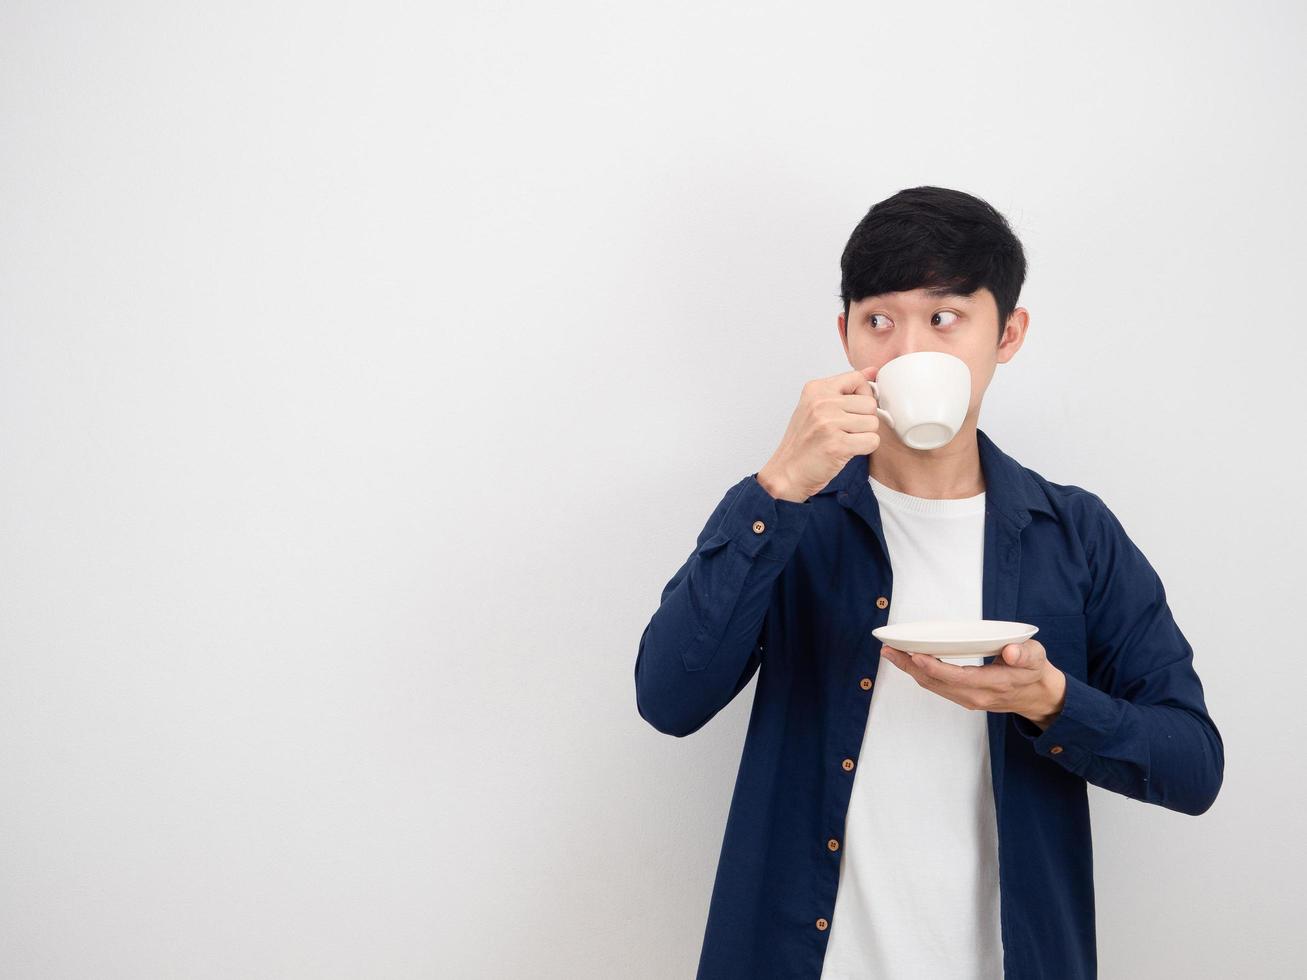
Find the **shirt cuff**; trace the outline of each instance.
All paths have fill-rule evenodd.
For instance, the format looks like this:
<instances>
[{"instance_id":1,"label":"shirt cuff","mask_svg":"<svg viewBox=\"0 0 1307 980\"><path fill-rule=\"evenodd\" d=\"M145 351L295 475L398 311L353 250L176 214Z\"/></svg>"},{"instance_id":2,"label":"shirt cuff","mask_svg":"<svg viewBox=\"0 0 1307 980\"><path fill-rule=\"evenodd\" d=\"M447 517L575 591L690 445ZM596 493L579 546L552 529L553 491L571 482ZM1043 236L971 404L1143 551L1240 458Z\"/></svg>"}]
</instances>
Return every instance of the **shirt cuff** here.
<instances>
[{"instance_id":1,"label":"shirt cuff","mask_svg":"<svg viewBox=\"0 0 1307 980\"><path fill-rule=\"evenodd\" d=\"M1066 683L1064 706L1061 711L1047 728L1041 731L1038 725L1023 716L1012 713L1015 729L1028 740L1038 754L1055 760L1072 770L1083 768L1083 763L1112 741L1121 725L1125 705L1117 699L1064 671Z\"/></svg>"},{"instance_id":2,"label":"shirt cuff","mask_svg":"<svg viewBox=\"0 0 1307 980\"><path fill-rule=\"evenodd\" d=\"M787 560L793 551L813 510L811 499L802 503L775 498L757 481L755 473L741 480L741 488L722 518L715 536L731 540L750 557L759 556L776 560Z\"/></svg>"}]
</instances>

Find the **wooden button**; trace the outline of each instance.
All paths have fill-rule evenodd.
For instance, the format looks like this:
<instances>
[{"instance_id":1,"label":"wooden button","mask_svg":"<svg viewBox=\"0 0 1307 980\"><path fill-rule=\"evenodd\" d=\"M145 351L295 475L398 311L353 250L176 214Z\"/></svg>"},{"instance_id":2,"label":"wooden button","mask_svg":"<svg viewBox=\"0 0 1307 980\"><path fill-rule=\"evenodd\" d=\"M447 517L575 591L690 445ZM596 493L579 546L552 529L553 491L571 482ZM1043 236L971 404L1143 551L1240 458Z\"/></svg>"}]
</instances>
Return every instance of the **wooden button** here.
<instances>
[{"instance_id":1,"label":"wooden button","mask_svg":"<svg viewBox=\"0 0 1307 980\"><path fill-rule=\"evenodd\" d=\"M1055 745L1049 750L1053 754L1058 754L1062 752L1063 748L1059 745Z\"/></svg>"},{"instance_id":2,"label":"wooden button","mask_svg":"<svg viewBox=\"0 0 1307 980\"><path fill-rule=\"evenodd\" d=\"M760 520L756 520L753 524L753 532L760 534L765 530L765 526L764 522Z\"/></svg>"},{"instance_id":3,"label":"wooden button","mask_svg":"<svg viewBox=\"0 0 1307 980\"><path fill-rule=\"evenodd\" d=\"M846 771L852 771L854 767L854 761L849 758L845 758L842 763L842 768Z\"/></svg>"},{"instance_id":4,"label":"wooden button","mask_svg":"<svg viewBox=\"0 0 1307 980\"><path fill-rule=\"evenodd\" d=\"M863 691L871 690L873 681L869 678L865 677L860 680L859 685Z\"/></svg>"},{"instance_id":5,"label":"wooden button","mask_svg":"<svg viewBox=\"0 0 1307 980\"><path fill-rule=\"evenodd\" d=\"M839 849L839 842L835 839L829 839L827 845L829 851L834 852Z\"/></svg>"},{"instance_id":6,"label":"wooden button","mask_svg":"<svg viewBox=\"0 0 1307 980\"><path fill-rule=\"evenodd\" d=\"M876 599L876 606L880 609L884 609L888 606L889 602L887 598L883 596L881 596Z\"/></svg>"},{"instance_id":7,"label":"wooden button","mask_svg":"<svg viewBox=\"0 0 1307 980\"><path fill-rule=\"evenodd\" d=\"M823 918L818 918L816 921L816 926L818 930L825 931L828 927L829 924L827 919Z\"/></svg>"}]
</instances>

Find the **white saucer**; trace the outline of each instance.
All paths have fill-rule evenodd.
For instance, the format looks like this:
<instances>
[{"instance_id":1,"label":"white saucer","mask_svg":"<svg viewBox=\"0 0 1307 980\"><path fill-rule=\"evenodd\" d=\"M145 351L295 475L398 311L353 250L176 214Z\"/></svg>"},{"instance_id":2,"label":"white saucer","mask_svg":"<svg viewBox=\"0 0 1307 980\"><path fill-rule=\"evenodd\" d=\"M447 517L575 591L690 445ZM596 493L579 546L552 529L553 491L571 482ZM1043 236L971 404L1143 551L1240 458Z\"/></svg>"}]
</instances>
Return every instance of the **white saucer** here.
<instances>
[{"instance_id":1,"label":"white saucer","mask_svg":"<svg viewBox=\"0 0 1307 980\"><path fill-rule=\"evenodd\" d=\"M990 620L970 620L966 621L921 621L886 625L872 630L873 635L883 643L896 649L935 656L942 659L997 656L1007 644L1024 642L1037 632L1038 626L1019 622Z\"/></svg>"}]
</instances>

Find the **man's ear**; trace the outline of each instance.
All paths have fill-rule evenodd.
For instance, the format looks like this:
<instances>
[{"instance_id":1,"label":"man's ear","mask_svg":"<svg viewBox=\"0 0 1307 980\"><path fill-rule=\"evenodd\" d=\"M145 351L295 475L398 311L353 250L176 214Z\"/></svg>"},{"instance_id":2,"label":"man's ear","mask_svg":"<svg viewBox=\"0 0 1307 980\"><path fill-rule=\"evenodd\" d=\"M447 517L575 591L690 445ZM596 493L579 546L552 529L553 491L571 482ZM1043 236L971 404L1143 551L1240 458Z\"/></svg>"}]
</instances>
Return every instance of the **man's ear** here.
<instances>
[{"instance_id":1,"label":"man's ear","mask_svg":"<svg viewBox=\"0 0 1307 980\"><path fill-rule=\"evenodd\" d=\"M1029 315L1026 309L1018 307L1009 317L1006 325L1000 337L997 349L997 363L1006 363L1014 356L1023 344L1029 323Z\"/></svg>"}]
</instances>

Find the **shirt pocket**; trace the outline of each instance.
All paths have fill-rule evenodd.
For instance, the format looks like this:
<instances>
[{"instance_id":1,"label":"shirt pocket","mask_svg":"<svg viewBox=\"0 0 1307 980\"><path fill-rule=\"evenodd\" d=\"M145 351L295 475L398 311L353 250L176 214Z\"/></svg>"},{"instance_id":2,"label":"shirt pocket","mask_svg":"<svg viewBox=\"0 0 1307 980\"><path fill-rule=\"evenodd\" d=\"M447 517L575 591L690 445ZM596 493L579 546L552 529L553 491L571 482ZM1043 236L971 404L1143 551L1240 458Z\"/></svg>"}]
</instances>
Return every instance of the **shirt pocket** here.
<instances>
[{"instance_id":1,"label":"shirt pocket","mask_svg":"<svg viewBox=\"0 0 1307 980\"><path fill-rule=\"evenodd\" d=\"M1029 623L1039 628L1032 638L1043 645L1050 663L1077 679L1087 680L1087 631L1086 618L1083 613L1046 614L1032 613L1019 617L1019 621Z\"/></svg>"}]
</instances>

